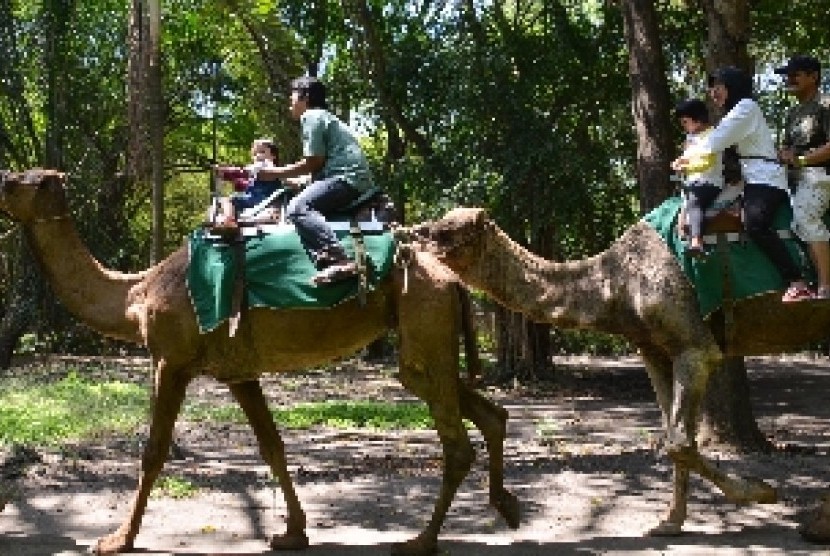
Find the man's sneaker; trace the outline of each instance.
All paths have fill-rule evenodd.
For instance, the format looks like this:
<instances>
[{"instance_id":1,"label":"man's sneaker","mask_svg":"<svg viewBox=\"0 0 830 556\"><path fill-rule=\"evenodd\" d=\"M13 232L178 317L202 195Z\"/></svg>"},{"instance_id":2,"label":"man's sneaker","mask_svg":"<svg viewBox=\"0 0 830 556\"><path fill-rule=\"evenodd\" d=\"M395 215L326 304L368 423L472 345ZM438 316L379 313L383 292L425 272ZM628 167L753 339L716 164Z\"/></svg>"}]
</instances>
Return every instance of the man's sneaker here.
<instances>
[{"instance_id":1,"label":"man's sneaker","mask_svg":"<svg viewBox=\"0 0 830 556\"><path fill-rule=\"evenodd\" d=\"M782 297L781 301L784 303L788 303L809 300L815 299L815 294L807 287L803 285L791 285L786 291Z\"/></svg>"}]
</instances>

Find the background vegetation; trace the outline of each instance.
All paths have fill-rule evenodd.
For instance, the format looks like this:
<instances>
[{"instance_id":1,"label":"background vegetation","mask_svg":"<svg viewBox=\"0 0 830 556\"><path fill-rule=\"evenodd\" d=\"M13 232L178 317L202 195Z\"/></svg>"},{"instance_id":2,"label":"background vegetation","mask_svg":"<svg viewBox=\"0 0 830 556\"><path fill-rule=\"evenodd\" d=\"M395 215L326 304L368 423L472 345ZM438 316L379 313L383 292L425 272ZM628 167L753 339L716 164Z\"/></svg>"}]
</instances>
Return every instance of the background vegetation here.
<instances>
[{"instance_id":1,"label":"background vegetation","mask_svg":"<svg viewBox=\"0 0 830 556\"><path fill-rule=\"evenodd\" d=\"M171 253L201 220L209 192L209 164L244 161L251 139L262 135L277 139L287 160L298 156L297 130L286 111L289 79L314 72L330 84L334 111L358 129L381 184L392 194L407 223L433 217L456 205L482 205L514 239L552 260L597 254L641 215L640 184L635 180L636 138L633 127L630 80L621 2L546 0L343 0L163 0L161 38L165 213L163 250ZM145 181L132 179L128 167L132 129L128 114L129 17L141 1L0 0L0 168L56 167L68 173L73 210L82 233L96 257L113 269L134 270L147 267L152 257L152 194ZM135 349L101 339L74 322L55 301L38 274L18 231L9 222L3 225L0 290L0 363L20 347L65 352L111 352ZM811 52L827 61L830 16L810 1L751 1L751 38L747 47L757 69L760 97L771 121L780 124L787 101L768 71L794 52ZM701 1L661 0L654 3L672 99L704 94L708 22ZM543 329L551 341L549 352L585 350L607 354L628 349L619 339ZM483 340L493 345L506 341L497 329L513 317L496 311L496 322ZM527 377L546 369L506 369ZM663 123L680 142L680 131L672 120Z\"/></svg>"}]
</instances>

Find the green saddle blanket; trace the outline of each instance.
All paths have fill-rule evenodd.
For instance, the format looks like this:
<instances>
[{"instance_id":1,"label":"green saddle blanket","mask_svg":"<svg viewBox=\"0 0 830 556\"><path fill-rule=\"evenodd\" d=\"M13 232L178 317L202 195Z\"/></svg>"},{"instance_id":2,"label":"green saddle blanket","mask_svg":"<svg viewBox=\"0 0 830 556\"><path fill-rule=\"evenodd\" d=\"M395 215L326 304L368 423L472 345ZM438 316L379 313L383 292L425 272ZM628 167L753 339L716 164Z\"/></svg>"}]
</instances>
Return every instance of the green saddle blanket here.
<instances>
[{"instance_id":1,"label":"green saddle blanket","mask_svg":"<svg viewBox=\"0 0 830 556\"><path fill-rule=\"evenodd\" d=\"M721 307L723 301L724 263L718 249L713 246L708 248L708 255L704 258L692 258L685 253L687 245L678 237L675 225L682 203L681 197L672 197L643 217L644 221L657 231L675 256L684 272L695 288L702 315L706 317ZM750 239L744 241L730 242L728 246L728 275L733 299L737 300L773 291L785 289L786 285L777 270L759 248ZM796 238L783 238L791 255L804 269L808 277L813 275L812 266ZM789 230L792 214L790 204L784 204L775 215L774 228L778 230Z\"/></svg>"},{"instance_id":2,"label":"green saddle blanket","mask_svg":"<svg viewBox=\"0 0 830 556\"><path fill-rule=\"evenodd\" d=\"M310 280L317 271L303 247L293 226L283 225L273 233L246 238L244 245L244 304L249 307L326 309L358 296L358 284L356 279L320 286L312 285ZM201 332L210 332L230 317L233 291L236 276L235 247L206 237L203 230L196 230L189 237L189 265L187 273L187 286ZM370 292L391 271L396 246L390 232L379 234L363 234L367 257L368 283ZM347 232L337 233L349 256L354 256L353 240Z\"/></svg>"}]
</instances>

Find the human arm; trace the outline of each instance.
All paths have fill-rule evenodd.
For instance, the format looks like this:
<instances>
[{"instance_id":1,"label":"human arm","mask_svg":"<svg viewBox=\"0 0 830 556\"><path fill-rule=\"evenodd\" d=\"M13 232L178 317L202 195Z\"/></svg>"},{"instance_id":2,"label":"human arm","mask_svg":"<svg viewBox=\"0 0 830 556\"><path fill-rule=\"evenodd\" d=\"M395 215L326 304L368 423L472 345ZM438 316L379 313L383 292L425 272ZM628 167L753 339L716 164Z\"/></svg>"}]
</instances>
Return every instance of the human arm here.
<instances>
[{"instance_id":1,"label":"human arm","mask_svg":"<svg viewBox=\"0 0 830 556\"><path fill-rule=\"evenodd\" d=\"M806 152L802 155L796 158L796 165L801 166L817 166L822 165L830 159L830 142L820 146Z\"/></svg>"},{"instance_id":2,"label":"human arm","mask_svg":"<svg viewBox=\"0 0 830 556\"><path fill-rule=\"evenodd\" d=\"M290 180L287 178L294 178L306 175L313 175L322 169L325 163L325 156L306 156L298 161L290 164L279 166L264 168L259 171L258 176L263 179L268 180L272 180L279 179L284 180L292 187L297 188L298 186L294 180Z\"/></svg>"},{"instance_id":3,"label":"human arm","mask_svg":"<svg viewBox=\"0 0 830 556\"><path fill-rule=\"evenodd\" d=\"M233 166L215 166L214 169L215 174L218 178L232 183L235 191L243 191L247 188L249 175L245 168Z\"/></svg>"},{"instance_id":4,"label":"human arm","mask_svg":"<svg viewBox=\"0 0 830 556\"><path fill-rule=\"evenodd\" d=\"M718 124L706 137L700 145L702 151L710 153L722 152L728 147L739 143L750 135L759 123L759 119L764 118L757 104L752 99L742 99L726 114Z\"/></svg>"},{"instance_id":5,"label":"human arm","mask_svg":"<svg viewBox=\"0 0 830 556\"><path fill-rule=\"evenodd\" d=\"M717 161L717 155L713 153L701 149L701 142L706 135L711 131L707 130L699 134L688 137L684 144L684 148L682 154L671 163L671 168L675 171L690 174L704 172L713 167Z\"/></svg>"}]
</instances>

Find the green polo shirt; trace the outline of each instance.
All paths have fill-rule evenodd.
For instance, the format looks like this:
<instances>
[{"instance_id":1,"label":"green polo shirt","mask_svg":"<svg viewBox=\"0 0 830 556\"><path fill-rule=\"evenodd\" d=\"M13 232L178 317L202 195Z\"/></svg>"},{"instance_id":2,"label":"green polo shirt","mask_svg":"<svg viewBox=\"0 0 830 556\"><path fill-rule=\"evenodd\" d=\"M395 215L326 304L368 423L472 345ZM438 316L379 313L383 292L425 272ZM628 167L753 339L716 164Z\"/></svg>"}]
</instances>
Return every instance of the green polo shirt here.
<instances>
[{"instance_id":1,"label":"green polo shirt","mask_svg":"<svg viewBox=\"0 0 830 556\"><path fill-rule=\"evenodd\" d=\"M350 129L335 116L326 110L314 108L306 110L301 117L303 156L322 156L326 158L323 168L312 177L315 181L335 177L341 177L360 192L365 192L373 186L373 180L366 157Z\"/></svg>"}]
</instances>

